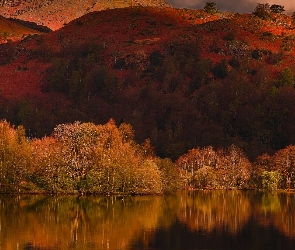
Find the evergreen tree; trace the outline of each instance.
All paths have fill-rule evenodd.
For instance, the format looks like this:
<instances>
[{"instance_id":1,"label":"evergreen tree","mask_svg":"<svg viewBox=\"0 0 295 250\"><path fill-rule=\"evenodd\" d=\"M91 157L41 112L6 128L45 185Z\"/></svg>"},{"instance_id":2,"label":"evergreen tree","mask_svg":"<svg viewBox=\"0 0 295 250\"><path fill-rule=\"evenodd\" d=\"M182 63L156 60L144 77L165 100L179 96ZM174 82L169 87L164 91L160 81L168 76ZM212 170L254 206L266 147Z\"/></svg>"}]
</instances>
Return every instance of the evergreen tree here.
<instances>
[{"instance_id":1,"label":"evergreen tree","mask_svg":"<svg viewBox=\"0 0 295 250\"><path fill-rule=\"evenodd\" d=\"M215 2L206 2L204 9L205 11L206 12L210 14L216 14L219 10Z\"/></svg>"}]
</instances>

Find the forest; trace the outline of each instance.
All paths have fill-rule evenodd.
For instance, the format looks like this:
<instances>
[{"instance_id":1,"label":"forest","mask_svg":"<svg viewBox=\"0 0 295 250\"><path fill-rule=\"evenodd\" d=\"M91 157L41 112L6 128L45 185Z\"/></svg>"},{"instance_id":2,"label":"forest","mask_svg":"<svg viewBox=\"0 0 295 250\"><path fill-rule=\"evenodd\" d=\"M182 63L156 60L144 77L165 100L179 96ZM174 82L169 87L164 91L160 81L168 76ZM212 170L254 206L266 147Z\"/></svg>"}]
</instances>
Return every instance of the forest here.
<instances>
[{"instance_id":1,"label":"forest","mask_svg":"<svg viewBox=\"0 0 295 250\"><path fill-rule=\"evenodd\" d=\"M183 155L175 163L167 158L163 159L156 156L149 139L140 145L135 142L133 129L129 124L123 123L117 126L112 118L108 123L101 125L96 125L92 123L81 123L61 124L55 127L51 136L31 140L25 136L25 131L22 126L14 127L4 120L0 124L0 193L7 193L85 194L157 194L172 193L181 189L261 189L265 190L290 189L295 189L295 147L291 146L279 151L272 156L262 155L252 164L242 150L234 145L227 148L215 150L211 147L196 148Z\"/></svg>"}]
</instances>

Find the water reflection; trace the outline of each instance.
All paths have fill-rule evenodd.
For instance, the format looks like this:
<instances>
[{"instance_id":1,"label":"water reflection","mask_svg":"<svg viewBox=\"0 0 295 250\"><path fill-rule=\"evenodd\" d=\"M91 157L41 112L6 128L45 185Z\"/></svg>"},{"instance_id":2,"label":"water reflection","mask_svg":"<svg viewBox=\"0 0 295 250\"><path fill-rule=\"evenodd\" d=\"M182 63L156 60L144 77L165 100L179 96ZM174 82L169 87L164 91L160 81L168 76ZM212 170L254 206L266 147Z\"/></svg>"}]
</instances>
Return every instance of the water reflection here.
<instances>
[{"instance_id":1,"label":"water reflection","mask_svg":"<svg viewBox=\"0 0 295 250\"><path fill-rule=\"evenodd\" d=\"M282 233L288 237L295 239L295 218L294 214L295 210L295 194L280 193L282 194L272 193L264 193L261 198L261 202L256 205L254 209L254 215L256 220L263 226L273 226L279 230Z\"/></svg>"},{"instance_id":2,"label":"water reflection","mask_svg":"<svg viewBox=\"0 0 295 250\"><path fill-rule=\"evenodd\" d=\"M221 230L225 228L227 229L228 233L235 234L239 230L241 230L248 220L251 214L249 199L239 191L230 191L232 192L224 191L196 191L198 192L190 193L182 199L182 209L179 217L181 222L185 223L191 230L202 230L207 232L211 232L214 230Z\"/></svg>"},{"instance_id":3,"label":"water reflection","mask_svg":"<svg viewBox=\"0 0 295 250\"><path fill-rule=\"evenodd\" d=\"M122 249L127 248L128 244L140 229L150 230L155 228L161 211L161 197L126 197L44 197L1 197L1 218L0 222L1 230L1 249L17 249L21 246L26 246L50 249Z\"/></svg>"},{"instance_id":4,"label":"water reflection","mask_svg":"<svg viewBox=\"0 0 295 250\"><path fill-rule=\"evenodd\" d=\"M295 243L295 194L230 191L197 191L195 192L185 192L174 196L116 197L85 197L63 196L56 197L40 196L0 196L0 249L141 249L197 249L204 248L217 249L233 248L237 249L264 248L274 249L280 245L289 250Z\"/></svg>"}]
</instances>

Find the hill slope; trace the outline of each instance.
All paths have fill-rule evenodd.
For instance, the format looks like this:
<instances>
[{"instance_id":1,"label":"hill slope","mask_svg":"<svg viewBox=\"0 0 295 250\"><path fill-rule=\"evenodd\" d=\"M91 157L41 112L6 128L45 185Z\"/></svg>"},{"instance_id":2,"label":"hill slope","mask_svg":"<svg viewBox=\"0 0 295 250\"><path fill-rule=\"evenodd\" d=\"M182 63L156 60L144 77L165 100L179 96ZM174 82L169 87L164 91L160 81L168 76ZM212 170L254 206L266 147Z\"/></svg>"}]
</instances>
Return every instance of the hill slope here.
<instances>
[{"instance_id":1,"label":"hill slope","mask_svg":"<svg viewBox=\"0 0 295 250\"><path fill-rule=\"evenodd\" d=\"M13 56L9 62L0 66L1 86L1 116L17 124L24 124L31 136L41 136L51 131L56 124L78 120L104 123L112 116L118 122L125 121L133 125L136 132L136 140L141 141L148 137L161 156L176 158L191 148L204 145L227 146L233 143L241 147L252 157L295 143L295 92L294 87L295 63L295 31L291 25L291 17L283 15L273 16L273 20L266 21L252 15L225 13L210 15L200 10L180 10L169 8L134 7L122 9L116 9L90 13L74 20L57 31L41 36L32 36L14 44Z\"/></svg>"},{"instance_id":2,"label":"hill slope","mask_svg":"<svg viewBox=\"0 0 295 250\"><path fill-rule=\"evenodd\" d=\"M0 43L4 43L8 40L13 40L11 41L20 40L24 37L30 34L41 34L51 31L47 28L36 25L35 24L14 19L9 19L2 16L0 16Z\"/></svg>"},{"instance_id":3,"label":"hill slope","mask_svg":"<svg viewBox=\"0 0 295 250\"><path fill-rule=\"evenodd\" d=\"M168 7L168 4L163 1L165 0L85 0L46 0L47 1L39 0L33 0L29 1L23 0L12 0L6 1L0 6L0 15L7 17L11 17L23 20L35 22L40 25L46 26L54 30L61 27L65 24L87 13L94 11L117 8L122 8L132 6L147 6Z\"/></svg>"}]
</instances>

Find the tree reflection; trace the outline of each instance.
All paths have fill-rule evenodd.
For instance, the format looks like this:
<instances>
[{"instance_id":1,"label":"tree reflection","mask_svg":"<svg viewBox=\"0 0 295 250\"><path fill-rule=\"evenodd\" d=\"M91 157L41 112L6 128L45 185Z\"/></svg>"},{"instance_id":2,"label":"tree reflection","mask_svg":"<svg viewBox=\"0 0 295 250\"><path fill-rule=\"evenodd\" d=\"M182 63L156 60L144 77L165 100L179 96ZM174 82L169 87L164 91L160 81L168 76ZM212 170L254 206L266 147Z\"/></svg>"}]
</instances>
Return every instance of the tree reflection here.
<instances>
[{"instance_id":1,"label":"tree reflection","mask_svg":"<svg viewBox=\"0 0 295 250\"><path fill-rule=\"evenodd\" d=\"M202 243L205 249L211 236L220 241L226 237L239 240L246 231L250 235L259 233L261 228L265 229L274 228L286 237L295 239L295 194L290 193L247 191L234 190L230 191L222 190L218 191L202 191L184 192L169 196L110 196L106 197L98 196L0 196L0 243L1 249L133 249L162 249L153 246L158 239L166 250L176 245L185 250L186 236L198 244ZM268 238L267 234L262 237Z\"/></svg>"},{"instance_id":2,"label":"tree reflection","mask_svg":"<svg viewBox=\"0 0 295 250\"><path fill-rule=\"evenodd\" d=\"M29 246L35 246L28 249L42 248L51 249L70 249L87 249L87 247L91 247L95 249L125 249L136 233L143 229L148 230L156 228L161 211L162 205L162 201L161 197L75 197L68 196L62 197L49 197L32 196L28 197L10 197L0 198L1 210L0 209L1 217L0 221L1 229L0 240L2 249L15 249L21 246L25 249Z\"/></svg>"},{"instance_id":3,"label":"tree reflection","mask_svg":"<svg viewBox=\"0 0 295 250\"><path fill-rule=\"evenodd\" d=\"M253 215L255 220L259 222L264 227L271 225L273 226L282 233L286 236L290 238L295 238L295 218L294 214L295 208L295 197L294 193L281 193L275 192L273 193L261 193L258 195L260 199L260 203L255 203L253 210Z\"/></svg>"},{"instance_id":4,"label":"tree reflection","mask_svg":"<svg viewBox=\"0 0 295 250\"><path fill-rule=\"evenodd\" d=\"M187 224L191 230L210 232L214 230L222 230L225 228L232 234L238 233L247 222L251 214L250 203L248 198L240 191L200 191L198 192L190 193L182 200L182 209L179 217L182 222Z\"/></svg>"}]
</instances>

